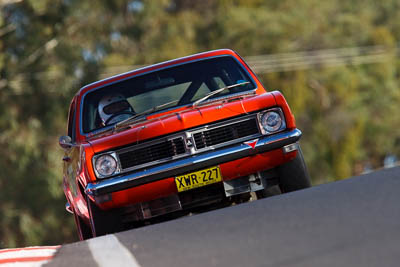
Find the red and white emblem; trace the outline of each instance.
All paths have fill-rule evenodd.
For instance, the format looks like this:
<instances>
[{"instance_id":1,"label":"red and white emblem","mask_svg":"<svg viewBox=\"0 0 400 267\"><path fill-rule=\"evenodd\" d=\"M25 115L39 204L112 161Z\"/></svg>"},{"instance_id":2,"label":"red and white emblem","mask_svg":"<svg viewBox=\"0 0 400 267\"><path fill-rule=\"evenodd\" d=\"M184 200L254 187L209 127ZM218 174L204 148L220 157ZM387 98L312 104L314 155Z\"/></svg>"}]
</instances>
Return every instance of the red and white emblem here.
<instances>
[{"instance_id":1,"label":"red and white emblem","mask_svg":"<svg viewBox=\"0 0 400 267\"><path fill-rule=\"evenodd\" d=\"M253 148L254 150L256 146L259 140L260 139L256 139L254 140L245 142L243 143Z\"/></svg>"}]
</instances>

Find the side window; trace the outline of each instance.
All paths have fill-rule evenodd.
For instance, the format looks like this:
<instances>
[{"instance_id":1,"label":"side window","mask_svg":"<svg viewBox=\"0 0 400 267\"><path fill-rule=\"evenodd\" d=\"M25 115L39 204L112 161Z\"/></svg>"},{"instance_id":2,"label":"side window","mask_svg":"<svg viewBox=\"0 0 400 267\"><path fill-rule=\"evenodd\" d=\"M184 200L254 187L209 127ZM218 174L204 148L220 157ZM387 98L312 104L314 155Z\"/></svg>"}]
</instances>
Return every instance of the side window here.
<instances>
[{"instance_id":1,"label":"side window","mask_svg":"<svg viewBox=\"0 0 400 267\"><path fill-rule=\"evenodd\" d=\"M75 107L75 100L71 105L70 107L68 123L68 137L69 135L74 143L76 140L76 130Z\"/></svg>"}]
</instances>

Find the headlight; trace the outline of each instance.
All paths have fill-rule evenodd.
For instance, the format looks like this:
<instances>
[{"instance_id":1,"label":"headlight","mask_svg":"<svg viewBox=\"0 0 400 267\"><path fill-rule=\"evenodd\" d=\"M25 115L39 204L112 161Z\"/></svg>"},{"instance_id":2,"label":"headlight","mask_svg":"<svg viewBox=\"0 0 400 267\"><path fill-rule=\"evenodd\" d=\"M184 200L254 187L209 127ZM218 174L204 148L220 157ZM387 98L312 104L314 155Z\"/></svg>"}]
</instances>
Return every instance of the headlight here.
<instances>
[{"instance_id":1,"label":"headlight","mask_svg":"<svg viewBox=\"0 0 400 267\"><path fill-rule=\"evenodd\" d=\"M114 153L110 154L105 154L97 157L95 160L94 164L96 173L98 177L99 178L103 178L109 176L110 176L119 172L118 163Z\"/></svg>"},{"instance_id":2,"label":"headlight","mask_svg":"<svg viewBox=\"0 0 400 267\"><path fill-rule=\"evenodd\" d=\"M286 128L286 124L281 109L272 109L274 110L269 110L261 113L260 112L258 117L261 128L263 134L269 134L277 132L282 130Z\"/></svg>"}]
</instances>

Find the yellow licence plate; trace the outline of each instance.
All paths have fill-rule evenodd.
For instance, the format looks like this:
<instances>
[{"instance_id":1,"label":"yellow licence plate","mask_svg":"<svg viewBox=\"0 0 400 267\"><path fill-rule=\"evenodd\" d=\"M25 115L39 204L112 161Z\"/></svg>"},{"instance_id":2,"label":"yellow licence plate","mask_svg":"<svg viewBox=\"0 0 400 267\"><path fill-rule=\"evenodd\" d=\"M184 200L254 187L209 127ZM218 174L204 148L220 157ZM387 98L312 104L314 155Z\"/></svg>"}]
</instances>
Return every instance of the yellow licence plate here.
<instances>
[{"instance_id":1,"label":"yellow licence plate","mask_svg":"<svg viewBox=\"0 0 400 267\"><path fill-rule=\"evenodd\" d=\"M213 167L194 172L179 176L175 177L176 187L177 185L178 192L180 192L200 187L215 183L223 180L222 179L222 178L219 166L214 166L216 167Z\"/></svg>"}]
</instances>

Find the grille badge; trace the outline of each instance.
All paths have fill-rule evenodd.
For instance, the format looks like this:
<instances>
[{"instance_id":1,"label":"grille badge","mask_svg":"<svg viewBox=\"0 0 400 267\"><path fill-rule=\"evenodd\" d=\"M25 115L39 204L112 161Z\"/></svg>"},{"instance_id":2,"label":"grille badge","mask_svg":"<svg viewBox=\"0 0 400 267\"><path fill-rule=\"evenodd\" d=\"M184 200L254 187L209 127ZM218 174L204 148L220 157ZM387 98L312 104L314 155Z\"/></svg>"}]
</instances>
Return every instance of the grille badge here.
<instances>
[{"instance_id":1,"label":"grille badge","mask_svg":"<svg viewBox=\"0 0 400 267\"><path fill-rule=\"evenodd\" d=\"M255 139L255 140L245 142L243 143L253 148L254 150L257 144L259 139Z\"/></svg>"},{"instance_id":2,"label":"grille badge","mask_svg":"<svg viewBox=\"0 0 400 267\"><path fill-rule=\"evenodd\" d=\"M187 139L186 142L187 147L189 148L193 147L193 143L191 139Z\"/></svg>"}]
</instances>

